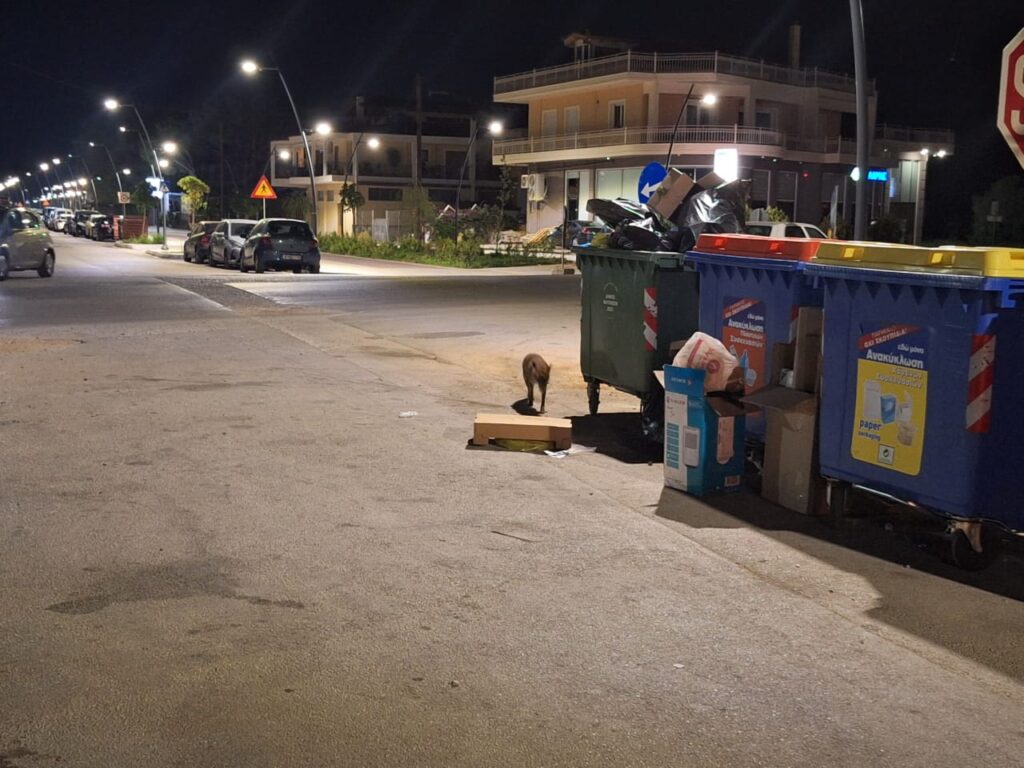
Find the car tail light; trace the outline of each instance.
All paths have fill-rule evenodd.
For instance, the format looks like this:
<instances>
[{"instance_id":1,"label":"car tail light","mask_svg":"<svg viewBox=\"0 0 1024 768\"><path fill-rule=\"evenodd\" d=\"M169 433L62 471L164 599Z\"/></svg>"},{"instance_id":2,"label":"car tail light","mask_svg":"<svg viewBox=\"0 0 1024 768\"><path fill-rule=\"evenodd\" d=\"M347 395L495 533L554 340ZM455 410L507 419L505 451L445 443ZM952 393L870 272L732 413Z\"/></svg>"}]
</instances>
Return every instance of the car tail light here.
<instances>
[{"instance_id":1,"label":"car tail light","mask_svg":"<svg viewBox=\"0 0 1024 768\"><path fill-rule=\"evenodd\" d=\"M201 244L204 245L208 245L210 241L210 237L208 235L204 235L201 239Z\"/></svg>"},{"instance_id":2,"label":"car tail light","mask_svg":"<svg viewBox=\"0 0 1024 768\"><path fill-rule=\"evenodd\" d=\"M272 237L268 235L265 235L260 238L260 244L264 245L264 246L272 248L273 244Z\"/></svg>"},{"instance_id":3,"label":"car tail light","mask_svg":"<svg viewBox=\"0 0 1024 768\"><path fill-rule=\"evenodd\" d=\"M311 242L308 250L316 250L318 247L319 243L318 239L314 237Z\"/></svg>"}]
</instances>

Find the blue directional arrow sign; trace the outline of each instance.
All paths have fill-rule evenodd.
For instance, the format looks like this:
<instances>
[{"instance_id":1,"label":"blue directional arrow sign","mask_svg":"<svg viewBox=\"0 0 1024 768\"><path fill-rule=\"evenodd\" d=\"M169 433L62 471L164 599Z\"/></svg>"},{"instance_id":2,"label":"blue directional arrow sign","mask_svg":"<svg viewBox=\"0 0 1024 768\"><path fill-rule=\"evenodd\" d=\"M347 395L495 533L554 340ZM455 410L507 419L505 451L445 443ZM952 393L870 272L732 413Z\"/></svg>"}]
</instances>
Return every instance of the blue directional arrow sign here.
<instances>
[{"instance_id":1,"label":"blue directional arrow sign","mask_svg":"<svg viewBox=\"0 0 1024 768\"><path fill-rule=\"evenodd\" d=\"M647 203L654 191L667 175L667 170L663 165L657 162L653 162L644 167L640 175L638 185L638 200L642 203Z\"/></svg>"}]
</instances>

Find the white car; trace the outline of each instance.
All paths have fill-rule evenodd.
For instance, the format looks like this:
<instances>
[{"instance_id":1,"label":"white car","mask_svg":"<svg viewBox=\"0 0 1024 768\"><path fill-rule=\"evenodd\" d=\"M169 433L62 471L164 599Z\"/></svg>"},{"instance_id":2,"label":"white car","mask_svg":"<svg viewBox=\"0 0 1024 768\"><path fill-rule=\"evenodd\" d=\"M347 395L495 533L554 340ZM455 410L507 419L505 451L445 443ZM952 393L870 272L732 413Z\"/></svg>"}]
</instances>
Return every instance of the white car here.
<instances>
[{"instance_id":1,"label":"white car","mask_svg":"<svg viewBox=\"0 0 1024 768\"><path fill-rule=\"evenodd\" d=\"M827 235L815 225L796 222L749 221L745 223L745 230L747 234L779 238L783 237L802 238L829 239Z\"/></svg>"},{"instance_id":2,"label":"white car","mask_svg":"<svg viewBox=\"0 0 1024 768\"><path fill-rule=\"evenodd\" d=\"M256 220L232 219L225 219L218 223L216 227L212 232L209 249L209 262L210 266L221 265L228 267L238 267L240 263L240 255L246 238L251 230L256 224Z\"/></svg>"}]
</instances>

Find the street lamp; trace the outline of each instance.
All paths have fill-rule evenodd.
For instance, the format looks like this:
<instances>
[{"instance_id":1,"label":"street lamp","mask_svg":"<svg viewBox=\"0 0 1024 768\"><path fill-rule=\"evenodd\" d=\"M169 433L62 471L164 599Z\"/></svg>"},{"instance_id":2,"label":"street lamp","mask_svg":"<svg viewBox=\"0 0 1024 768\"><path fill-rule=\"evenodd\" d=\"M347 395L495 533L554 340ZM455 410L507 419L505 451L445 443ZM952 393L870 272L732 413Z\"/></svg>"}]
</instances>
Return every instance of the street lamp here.
<instances>
[{"instance_id":1,"label":"street lamp","mask_svg":"<svg viewBox=\"0 0 1024 768\"><path fill-rule=\"evenodd\" d=\"M461 168L457 189L455 204L455 240L458 241L459 231L459 210L461 202L461 189L464 175L472 154L477 138L483 133L483 127L477 129L475 120L471 120L471 136L465 158ZM497 120L493 120L485 127L491 136L497 136L501 134L503 130L503 124Z\"/></svg>"},{"instance_id":2,"label":"street lamp","mask_svg":"<svg viewBox=\"0 0 1024 768\"><path fill-rule=\"evenodd\" d=\"M353 173L353 186L357 188L358 182L358 177L357 168L355 165L358 149L363 140L364 133L361 132L355 142L346 167L343 183L341 190L342 208L342 234L344 234L344 218L345 202L348 195L348 180L350 169ZM376 137L370 137L366 143L370 149L375 150L379 148L380 144L380 140ZM355 210L353 206L354 219L353 222L353 235L355 227Z\"/></svg>"},{"instance_id":3,"label":"street lamp","mask_svg":"<svg viewBox=\"0 0 1024 768\"><path fill-rule=\"evenodd\" d=\"M92 148L100 147L105 151L113 171L114 171L119 194L119 201L123 193L123 188L120 175L109 150L105 144L98 144L89 140L88 146ZM125 205L122 201L122 217L126 216L126 210Z\"/></svg>"},{"instance_id":4,"label":"street lamp","mask_svg":"<svg viewBox=\"0 0 1024 768\"><path fill-rule=\"evenodd\" d=\"M316 191L315 178L308 140L293 99L282 71L275 67L261 67L253 60L245 60L239 63L242 70L247 76L254 76L262 71L272 71L277 72L291 107L300 134L303 140L307 161L306 165L309 173L312 202L312 220L314 237L318 234L318 204Z\"/></svg>"},{"instance_id":5,"label":"street lamp","mask_svg":"<svg viewBox=\"0 0 1024 768\"><path fill-rule=\"evenodd\" d=\"M126 167L124 168L123 168L121 172L126 176L130 176L132 172L130 168Z\"/></svg>"},{"instance_id":6,"label":"street lamp","mask_svg":"<svg viewBox=\"0 0 1024 768\"><path fill-rule=\"evenodd\" d=\"M134 113L145 137L145 143L148 147L150 153L156 162L155 174L158 178L160 183L160 194L163 234L163 243L160 250L168 250L166 219L167 215L166 184L160 166L160 162L145 124L137 108L132 104L122 104L114 98L108 98L103 103L105 108L110 111L116 111L123 107L130 107ZM120 126L122 132L127 132L126 127Z\"/></svg>"}]
</instances>

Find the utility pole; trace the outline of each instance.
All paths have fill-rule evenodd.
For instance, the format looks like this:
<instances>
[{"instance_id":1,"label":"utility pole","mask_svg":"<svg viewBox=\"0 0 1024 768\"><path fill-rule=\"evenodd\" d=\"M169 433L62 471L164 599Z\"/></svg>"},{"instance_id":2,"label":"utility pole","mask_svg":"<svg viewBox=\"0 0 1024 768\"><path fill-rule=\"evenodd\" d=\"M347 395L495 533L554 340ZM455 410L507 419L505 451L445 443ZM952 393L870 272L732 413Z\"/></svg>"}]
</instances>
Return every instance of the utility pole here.
<instances>
[{"instance_id":1,"label":"utility pole","mask_svg":"<svg viewBox=\"0 0 1024 768\"><path fill-rule=\"evenodd\" d=\"M225 165L224 156L224 143L223 118L219 122L219 173L220 177L219 182L220 195L219 206L219 211L221 220L225 217L225 199L226 195L224 177L224 169Z\"/></svg>"},{"instance_id":2,"label":"utility pole","mask_svg":"<svg viewBox=\"0 0 1024 768\"><path fill-rule=\"evenodd\" d=\"M415 79L415 103L416 108L415 115L416 129L415 156L413 160L413 178L416 195L416 203L414 211L414 229L417 239L421 241L423 236L421 217L422 217L420 196L422 189L422 170L421 166L423 114L422 107L422 78L418 72Z\"/></svg>"},{"instance_id":3,"label":"utility pole","mask_svg":"<svg viewBox=\"0 0 1024 768\"><path fill-rule=\"evenodd\" d=\"M859 170L859 176L856 182L854 236L855 240L863 240L867 233L866 189L869 158L869 127L866 50L861 0L850 0L855 70L857 129L857 166Z\"/></svg>"}]
</instances>

